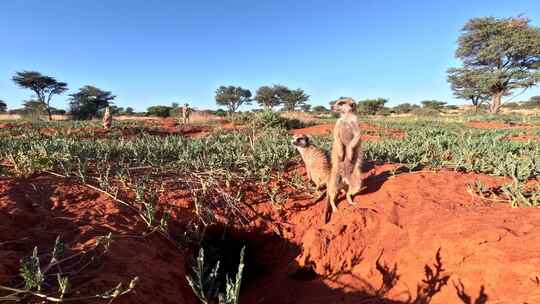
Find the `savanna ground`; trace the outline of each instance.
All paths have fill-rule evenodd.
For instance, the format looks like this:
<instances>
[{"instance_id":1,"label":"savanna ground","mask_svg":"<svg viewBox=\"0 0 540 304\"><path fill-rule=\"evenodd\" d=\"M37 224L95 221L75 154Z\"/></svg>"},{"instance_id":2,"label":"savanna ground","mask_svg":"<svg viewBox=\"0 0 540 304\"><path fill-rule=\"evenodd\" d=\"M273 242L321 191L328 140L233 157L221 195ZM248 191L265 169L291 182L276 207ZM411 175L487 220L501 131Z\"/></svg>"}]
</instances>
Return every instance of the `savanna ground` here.
<instances>
[{"instance_id":1,"label":"savanna ground","mask_svg":"<svg viewBox=\"0 0 540 304\"><path fill-rule=\"evenodd\" d=\"M48 296L50 301L73 300L80 303L191 303L199 302L185 275L195 278L198 264L202 262L202 276L208 280L193 285L209 303L217 303L218 292L233 303L235 290L226 290L235 284L241 249L246 248L239 303L468 303L540 303L540 189L537 178L540 173L540 121L521 117L387 118L362 119L365 183L368 188L355 198L356 206L341 202L328 225L322 223L323 202L314 203L317 191L306 182L305 170L289 139L292 133L310 134L316 144L329 149L331 142L332 120L321 121L306 119L302 122L263 112L253 116L236 118L233 123L222 121L181 125L172 120L115 121L111 130L102 130L98 122L4 122L0 127L0 291L1 299L35 303ZM202 247L205 260L197 259Z\"/></svg>"}]
</instances>

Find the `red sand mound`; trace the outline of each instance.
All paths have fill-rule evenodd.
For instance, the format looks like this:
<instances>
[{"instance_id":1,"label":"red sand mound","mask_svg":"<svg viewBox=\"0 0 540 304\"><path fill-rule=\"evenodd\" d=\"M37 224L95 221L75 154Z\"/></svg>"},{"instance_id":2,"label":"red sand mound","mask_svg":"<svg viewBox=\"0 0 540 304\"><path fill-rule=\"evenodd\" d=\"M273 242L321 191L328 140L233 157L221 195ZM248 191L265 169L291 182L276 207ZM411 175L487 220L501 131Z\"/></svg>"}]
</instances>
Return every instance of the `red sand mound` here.
<instances>
[{"instance_id":1,"label":"red sand mound","mask_svg":"<svg viewBox=\"0 0 540 304\"><path fill-rule=\"evenodd\" d=\"M403 138L404 134L403 130L392 129L388 129L370 125L369 124L361 123L360 126L361 131L369 134L363 134L362 137L363 141L369 140L373 141L380 140L382 135L388 136L394 138ZM320 135L328 135L333 133L334 124L320 124L322 125L317 125L299 129L295 129L290 131L291 134Z\"/></svg>"},{"instance_id":2,"label":"red sand mound","mask_svg":"<svg viewBox=\"0 0 540 304\"><path fill-rule=\"evenodd\" d=\"M453 284L462 284L471 295L477 295L482 288L493 303L538 303L540 299L540 289L535 278L540 275L538 268L540 246L533 245L540 237L540 210L522 208L514 209L502 204L489 206L472 198L466 191L468 183L480 178L488 184L496 183L495 179L476 175L450 172L404 174L384 181L384 173L368 178L366 194L357 197L358 206L350 206L344 203L339 206L342 214L335 216L329 224L321 227L299 215L295 215L296 228L302 231L299 226L306 225L306 231L302 233L303 254L297 259L301 265L311 265L318 274L332 277L331 286L346 286L351 289L362 289L368 281L371 286L383 285L381 273L376 268L376 261L380 255L385 264L396 268L399 279L386 296L403 301L418 298L417 286L426 286L422 281L426 277L424 267L435 262L436 252L440 249L444 271L439 279L445 279L448 275L448 283L433 299L432 303L461 303Z\"/></svg>"},{"instance_id":3,"label":"red sand mound","mask_svg":"<svg viewBox=\"0 0 540 304\"><path fill-rule=\"evenodd\" d=\"M30 255L34 246L38 246L40 254L49 252L57 236L61 235L69 250L76 252L89 247L96 242L96 238L112 232L115 238L108 252L91 264L71 282L75 293L80 291L80 296L90 295L110 289L120 282L127 284L132 277L140 276L137 292L118 299L115 303L194 303L193 295L183 276L184 256L168 243L156 235L141 239L141 230L136 215L115 203L105 196L82 186L50 176L42 176L25 181L0 180L0 258L0 284L7 284L18 272L20 258Z\"/></svg>"},{"instance_id":4,"label":"red sand mound","mask_svg":"<svg viewBox=\"0 0 540 304\"><path fill-rule=\"evenodd\" d=\"M248 220L244 225L235 221L231 235L248 243L246 275L240 303L310 303L390 303L394 304L417 303L540 303L540 269L540 210L531 208L512 208L504 204L491 205L467 194L467 184L480 179L488 186L500 185L501 179L481 175L451 172L390 174L391 165L371 167L366 181L367 189L355 199L358 205L352 206L343 201L338 205L339 211L327 225L321 225L324 203L313 204L313 200L286 187L282 189L290 198L281 210L272 205L258 187L246 184L245 202L253 208L244 210ZM119 299L114 303L197 303L185 279L187 253L181 252L157 235L141 238L142 227L137 215L103 195L80 185L54 177L39 176L24 180L0 180L0 285L12 282L19 266L18 259L31 253L33 246L48 250L59 233L72 251L78 251L95 242L96 237L111 232L117 236L109 252L98 259L73 281L74 289L84 294L101 291L121 281L126 282L134 276L141 277L135 292ZM185 222L193 217L192 205L181 190L169 189L161 195L159 205L172 211L171 230L182 230ZM298 269L297 265L312 267L315 273ZM281 235L272 233L277 228Z\"/></svg>"}]
</instances>

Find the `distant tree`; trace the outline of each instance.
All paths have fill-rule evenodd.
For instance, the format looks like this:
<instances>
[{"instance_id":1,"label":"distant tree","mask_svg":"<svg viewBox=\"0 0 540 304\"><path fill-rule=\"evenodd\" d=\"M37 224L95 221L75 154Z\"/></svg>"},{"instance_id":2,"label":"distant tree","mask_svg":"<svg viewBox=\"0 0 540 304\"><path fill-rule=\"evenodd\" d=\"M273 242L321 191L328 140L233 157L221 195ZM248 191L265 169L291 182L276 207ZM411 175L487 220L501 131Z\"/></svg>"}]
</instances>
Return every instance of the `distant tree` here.
<instances>
[{"instance_id":1,"label":"distant tree","mask_svg":"<svg viewBox=\"0 0 540 304\"><path fill-rule=\"evenodd\" d=\"M223 117L227 115L229 112L222 109L218 109L216 110L211 112L211 114Z\"/></svg>"},{"instance_id":2,"label":"distant tree","mask_svg":"<svg viewBox=\"0 0 540 304\"><path fill-rule=\"evenodd\" d=\"M502 107L512 109L517 109L521 107L520 103L516 102L508 102L504 104L503 103Z\"/></svg>"},{"instance_id":3,"label":"distant tree","mask_svg":"<svg viewBox=\"0 0 540 304\"><path fill-rule=\"evenodd\" d=\"M87 85L79 89L79 91L71 95L70 102L70 114L73 118L82 120L91 119L98 116L98 111L110 105L110 103L116 96L112 95L112 93L108 91L104 91L96 87Z\"/></svg>"},{"instance_id":4,"label":"distant tree","mask_svg":"<svg viewBox=\"0 0 540 304\"><path fill-rule=\"evenodd\" d=\"M240 106L244 104L251 104L251 99L252 95L250 91L239 86L220 86L215 92L215 97L216 103L220 106L226 106L230 114L237 111Z\"/></svg>"},{"instance_id":5,"label":"distant tree","mask_svg":"<svg viewBox=\"0 0 540 304\"><path fill-rule=\"evenodd\" d=\"M310 111L312 106L309 104L304 104L300 106L300 110L303 112L308 112Z\"/></svg>"},{"instance_id":6,"label":"distant tree","mask_svg":"<svg viewBox=\"0 0 540 304\"><path fill-rule=\"evenodd\" d=\"M57 108L51 107L51 113L54 115L63 115L67 114L67 111L63 109L59 109Z\"/></svg>"},{"instance_id":7,"label":"distant tree","mask_svg":"<svg viewBox=\"0 0 540 304\"><path fill-rule=\"evenodd\" d=\"M177 117L181 116L181 111L180 104L176 102L172 102L170 108L169 112L169 116L173 117Z\"/></svg>"},{"instance_id":8,"label":"distant tree","mask_svg":"<svg viewBox=\"0 0 540 304\"><path fill-rule=\"evenodd\" d=\"M278 87L278 95L282 101L284 106L284 110L289 111L294 111L300 109L305 106L307 101L309 100L310 96L305 93L302 89L290 90L285 87Z\"/></svg>"},{"instance_id":9,"label":"distant tree","mask_svg":"<svg viewBox=\"0 0 540 304\"><path fill-rule=\"evenodd\" d=\"M478 85L478 81L482 76L482 72L477 70L461 68L448 70L448 82L450 82L453 93L457 98L468 100L475 106L475 110L476 112L481 105L489 100L490 94L485 88Z\"/></svg>"},{"instance_id":10,"label":"distant tree","mask_svg":"<svg viewBox=\"0 0 540 304\"><path fill-rule=\"evenodd\" d=\"M133 108L131 107L127 107L124 112L125 115L133 115L135 112Z\"/></svg>"},{"instance_id":11,"label":"distant tree","mask_svg":"<svg viewBox=\"0 0 540 304\"><path fill-rule=\"evenodd\" d=\"M436 110L439 110L443 109L446 104L446 102L439 101L435 100L423 100L425 101L421 101L422 106L425 108Z\"/></svg>"},{"instance_id":12,"label":"distant tree","mask_svg":"<svg viewBox=\"0 0 540 304\"><path fill-rule=\"evenodd\" d=\"M529 100L522 103L522 106L525 108L530 108L528 109L535 108L540 108L540 96L534 96L529 99Z\"/></svg>"},{"instance_id":13,"label":"distant tree","mask_svg":"<svg viewBox=\"0 0 540 304\"><path fill-rule=\"evenodd\" d=\"M260 87L256 93L255 100L262 106L269 109L272 109L282 104L282 97L284 93L283 86L275 85L273 87L265 86Z\"/></svg>"},{"instance_id":14,"label":"distant tree","mask_svg":"<svg viewBox=\"0 0 540 304\"><path fill-rule=\"evenodd\" d=\"M540 107L540 96L534 96L529 99L528 103L534 106L535 107Z\"/></svg>"},{"instance_id":15,"label":"distant tree","mask_svg":"<svg viewBox=\"0 0 540 304\"><path fill-rule=\"evenodd\" d=\"M0 100L0 113L3 113L7 111L7 103L2 100Z\"/></svg>"},{"instance_id":16,"label":"distant tree","mask_svg":"<svg viewBox=\"0 0 540 304\"><path fill-rule=\"evenodd\" d=\"M463 67L448 69L449 80L461 96L460 90L469 87L473 88L476 94L480 96L489 95L491 99L489 103L491 113L499 113L503 96L511 95L514 90L519 89L525 90L533 86L540 81L540 28L529 25L530 20L522 17L501 19L492 17L483 17L469 20L462 29L462 33L458 41L459 45L455 56L463 61ZM465 93L464 97L471 96ZM463 79L469 77L467 81Z\"/></svg>"},{"instance_id":17,"label":"distant tree","mask_svg":"<svg viewBox=\"0 0 540 304\"><path fill-rule=\"evenodd\" d=\"M125 113L125 109L122 107L117 106L110 103L109 104L110 110L112 115L114 116L119 115L123 115Z\"/></svg>"},{"instance_id":18,"label":"distant tree","mask_svg":"<svg viewBox=\"0 0 540 304\"><path fill-rule=\"evenodd\" d=\"M401 104L400 104L392 108L392 111L399 114L404 114L409 113L418 108L419 108L419 106L415 104L405 103Z\"/></svg>"},{"instance_id":19,"label":"distant tree","mask_svg":"<svg viewBox=\"0 0 540 304\"><path fill-rule=\"evenodd\" d=\"M358 102L357 108L357 112L364 115L373 115L377 114L377 112L383 109L385 104L389 101L388 100L383 98L378 98L376 99L369 99L363 100Z\"/></svg>"},{"instance_id":20,"label":"distant tree","mask_svg":"<svg viewBox=\"0 0 540 304\"><path fill-rule=\"evenodd\" d=\"M456 105L446 105L445 104L444 109L451 110L457 110L460 108Z\"/></svg>"},{"instance_id":21,"label":"distant tree","mask_svg":"<svg viewBox=\"0 0 540 304\"><path fill-rule=\"evenodd\" d=\"M41 117L40 116L47 112L46 104L45 106L41 101L35 100L27 100L23 102L23 108L18 110L14 113L24 115L33 120L37 120ZM50 110L52 116L52 109L51 111Z\"/></svg>"},{"instance_id":22,"label":"distant tree","mask_svg":"<svg viewBox=\"0 0 540 304\"><path fill-rule=\"evenodd\" d=\"M53 96L61 94L67 90L67 84L59 81L52 77L43 75L38 72L32 71L22 71L17 73L11 78L19 87L32 90L36 95L36 100L44 105L48 114L49 120L52 120L52 115L50 103Z\"/></svg>"},{"instance_id":23,"label":"distant tree","mask_svg":"<svg viewBox=\"0 0 540 304\"><path fill-rule=\"evenodd\" d=\"M325 107L321 105L316 105L318 106L314 106L311 110L313 111L311 112L318 113L327 113L331 111Z\"/></svg>"},{"instance_id":24,"label":"distant tree","mask_svg":"<svg viewBox=\"0 0 540 304\"><path fill-rule=\"evenodd\" d=\"M167 117L171 117L170 112L172 108L173 107L165 106L152 106L147 109L147 114L148 116Z\"/></svg>"}]
</instances>

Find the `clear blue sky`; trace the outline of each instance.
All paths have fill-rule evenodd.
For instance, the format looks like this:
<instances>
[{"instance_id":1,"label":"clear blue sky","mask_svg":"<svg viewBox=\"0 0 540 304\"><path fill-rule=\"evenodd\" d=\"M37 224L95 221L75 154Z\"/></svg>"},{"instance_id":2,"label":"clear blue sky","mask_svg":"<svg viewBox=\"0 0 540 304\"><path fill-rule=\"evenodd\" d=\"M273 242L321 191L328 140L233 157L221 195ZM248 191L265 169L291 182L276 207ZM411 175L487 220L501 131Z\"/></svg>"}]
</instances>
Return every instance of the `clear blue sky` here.
<instances>
[{"instance_id":1,"label":"clear blue sky","mask_svg":"<svg viewBox=\"0 0 540 304\"><path fill-rule=\"evenodd\" d=\"M68 83L71 93L87 83L117 94L116 104L142 110L152 105L186 101L198 108L215 108L214 91L220 85L240 85L254 91L261 85L282 84L295 88L300 87L312 96L311 103L327 105L329 100L342 96L352 96L359 99L375 97L388 97L391 105L428 99L436 99L458 104L463 102L452 98L445 72L448 67L457 65L454 55L459 30L469 18L488 15L502 17L524 14L533 20L533 25L540 26L540 0L522 0L384 1L337 1L207 0L190 1L172 0L2 0L0 4L0 99L7 100L9 109L19 107L22 101L31 97L31 93L16 87L10 79L17 70L36 70ZM53 101L55 107L66 108L68 95L64 94ZM521 99L540 94L538 85Z\"/></svg>"}]
</instances>

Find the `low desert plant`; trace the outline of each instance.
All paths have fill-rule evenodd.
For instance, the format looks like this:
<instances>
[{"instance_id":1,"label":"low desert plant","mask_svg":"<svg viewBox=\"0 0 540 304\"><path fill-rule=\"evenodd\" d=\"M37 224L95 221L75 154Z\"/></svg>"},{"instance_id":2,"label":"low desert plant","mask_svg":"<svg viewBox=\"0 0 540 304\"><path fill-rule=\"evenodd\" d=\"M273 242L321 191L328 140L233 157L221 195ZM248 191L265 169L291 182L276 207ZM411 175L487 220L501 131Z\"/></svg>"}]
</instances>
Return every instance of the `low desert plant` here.
<instances>
[{"instance_id":1,"label":"low desert plant","mask_svg":"<svg viewBox=\"0 0 540 304\"><path fill-rule=\"evenodd\" d=\"M195 267L193 269L193 275L185 277L198 299L205 304L238 304L241 284L243 274L245 247L240 251L240 259L237 273L236 274L234 280L227 275L225 275L225 281L223 282L218 279L221 277L219 274L221 270L219 261L213 266L205 263L204 248L200 248ZM224 292L220 291L224 288Z\"/></svg>"},{"instance_id":2,"label":"low desert plant","mask_svg":"<svg viewBox=\"0 0 540 304\"><path fill-rule=\"evenodd\" d=\"M78 302L90 300L101 299L106 300L110 303L117 298L133 291L139 278L136 277L131 280L128 286L124 288L121 283L109 290L89 296L71 296L71 289L70 277L81 272L86 266L81 269L75 268L78 263L73 261L77 260L81 261L87 258L89 263L107 251L112 240L112 236L110 235L99 238L94 246L89 249L71 255L65 256L66 252L65 244L57 237L52 251L48 254L39 255L37 247L34 247L32 254L28 257L21 260L19 275L22 282L14 286L24 285L21 287L13 287L0 285L0 290L8 294L0 296L0 301L32 302L36 301L45 302ZM41 259L42 256L50 256L48 263L42 266ZM101 249L101 253L97 252Z\"/></svg>"}]
</instances>

